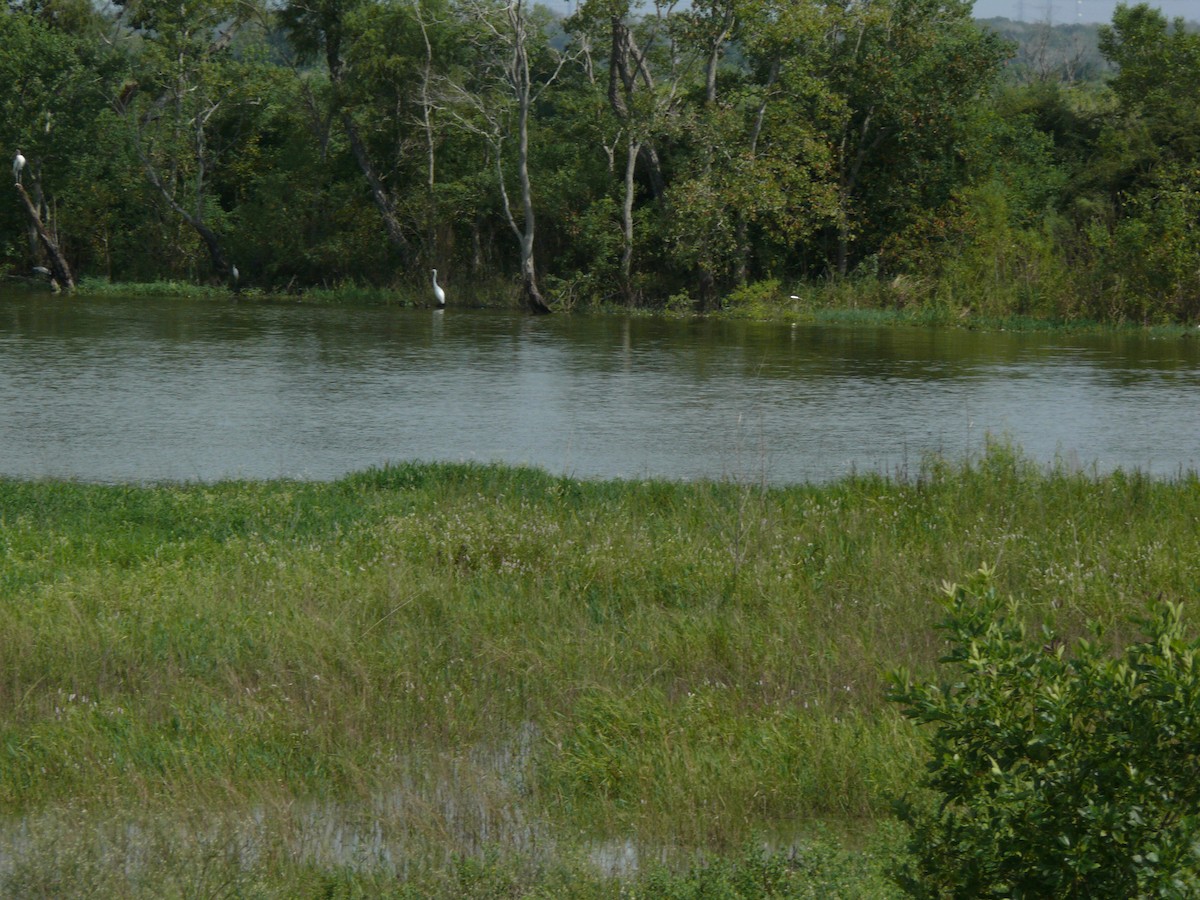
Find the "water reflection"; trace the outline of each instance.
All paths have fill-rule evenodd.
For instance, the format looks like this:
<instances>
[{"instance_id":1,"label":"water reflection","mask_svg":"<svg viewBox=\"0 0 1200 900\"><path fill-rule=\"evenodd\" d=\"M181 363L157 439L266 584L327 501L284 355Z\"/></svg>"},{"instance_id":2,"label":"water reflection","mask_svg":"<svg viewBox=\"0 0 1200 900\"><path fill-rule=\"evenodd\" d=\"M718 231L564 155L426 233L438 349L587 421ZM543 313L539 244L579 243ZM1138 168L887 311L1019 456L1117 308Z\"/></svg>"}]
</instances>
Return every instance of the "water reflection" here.
<instances>
[{"instance_id":1,"label":"water reflection","mask_svg":"<svg viewBox=\"0 0 1200 900\"><path fill-rule=\"evenodd\" d=\"M1200 394L1200 341L1131 335L1083 337L925 329L843 328L573 316L532 317L464 310L407 310L149 299L76 300L0 294L0 474L104 480L208 480L226 477L330 477L396 459L503 460L586 477L767 478L776 482L826 479L852 471L912 469L928 451L956 457L979 450L987 433L1008 436L1039 461L1067 456L1105 471L1121 465L1170 475L1200 460L1200 420L1189 412Z\"/></svg>"}]
</instances>

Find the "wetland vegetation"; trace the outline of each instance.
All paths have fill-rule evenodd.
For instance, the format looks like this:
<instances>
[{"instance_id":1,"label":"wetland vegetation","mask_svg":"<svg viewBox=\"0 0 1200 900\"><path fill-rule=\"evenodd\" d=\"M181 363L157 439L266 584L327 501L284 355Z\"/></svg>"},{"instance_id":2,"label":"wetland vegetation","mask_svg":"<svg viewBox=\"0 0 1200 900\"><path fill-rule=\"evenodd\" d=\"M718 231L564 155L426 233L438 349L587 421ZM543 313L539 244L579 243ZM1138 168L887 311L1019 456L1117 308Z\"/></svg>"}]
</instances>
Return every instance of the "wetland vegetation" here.
<instances>
[{"instance_id":1,"label":"wetland vegetation","mask_svg":"<svg viewBox=\"0 0 1200 900\"><path fill-rule=\"evenodd\" d=\"M1012 799L1070 751L1090 766L1086 744L1112 710L1111 759L1130 747L1119 688L1138 679L1074 641L1097 627L1133 671L1159 676L1162 750L1193 746L1197 689L1162 660L1196 660L1191 607L1165 641L1138 643L1149 610L1192 600L1200 583L1200 480L1038 465L996 443L960 462L928 457L915 471L814 484L585 480L496 465L407 462L327 481L127 484L0 479L0 893L13 896L892 897L969 877L1000 893L1022 877L988 835L1038 836ZM975 21L965 0L634 3L585 0L568 16L515 0L94 2L38 0L10 5L0 20L0 68L8 85L0 142L25 161L0 219L0 274L92 293L237 293L256 299L423 304L436 266L455 306L523 302L534 311L615 308L826 322L884 314L894 322L1193 326L1199 314L1200 34L1145 5L1121 5L1079 58L1048 59L1046 37ZM1144 848L1142 788L1194 809L1194 754L1180 784L1117 775L1123 807L1074 784L1092 822L1119 815L1136 870L1122 883L1194 893L1196 816L1167 812L1172 842ZM942 587L988 565L996 595L1022 600L1001 633L959 609L959 646L942 629ZM963 724L963 741L994 730L971 695L927 688L946 652L978 676L1013 744L1000 756L981 738L963 765L941 723ZM1100 856L1076 821L1044 866L1082 895ZM1063 695L1093 685L1061 731L1021 745L1049 707L1023 673ZM938 778L955 803L929 814ZM1042 625L1055 629L1045 646L1019 642ZM999 662L963 651L976 637ZM1168 857L1186 878L1157 880Z\"/></svg>"},{"instance_id":2,"label":"wetland vegetation","mask_svg":"<svg viewBox=\"0 0 1200 900\"><path fill-rule=\"evenodd\" d=\"M648 896L896 896L888 877L906 852L892 806L921 778L928 752L923 732L886 699L889 673L902 667L926 680L948 645L937 624L941 586L991 564L998 592L1021 598L1026 622L1052 624L1070 641L1094 621L1121 645L1153 600L1191 601L1200 583L1200 482L1191 474L1168 480L1039 468L1003 445L959 465L931 458L911 477L850 477L829 484L779 487L728 482L584 481L499 466L409 463L327 482L234 482L141 486L0 480L0 710L0 883L8 895L208 896Z\"/></svg>"}]
</instances>

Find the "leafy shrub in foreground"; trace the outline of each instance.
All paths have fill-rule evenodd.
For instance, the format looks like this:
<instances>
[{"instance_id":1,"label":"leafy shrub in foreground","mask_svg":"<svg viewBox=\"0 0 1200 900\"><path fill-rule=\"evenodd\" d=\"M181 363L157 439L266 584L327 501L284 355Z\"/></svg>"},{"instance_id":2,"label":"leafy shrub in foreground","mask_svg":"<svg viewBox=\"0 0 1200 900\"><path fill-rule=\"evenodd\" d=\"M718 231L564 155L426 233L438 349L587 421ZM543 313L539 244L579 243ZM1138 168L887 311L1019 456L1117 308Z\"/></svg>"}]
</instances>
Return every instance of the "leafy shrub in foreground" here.
<instances>
[{"instance_id":1,"label":"leafy shrub in foreground","mask_svg":"<svg viewBox=\"0 0 1200 900\"><path fill-rule=\"evenodd\" d=\"M946 588L944 628L953 648L942 661L954 674L949 684L913 686L905 672L895 677L889 699L903 704L908 718L934 726L925 797L902 804L901 815L912 828L911 857L898 878L909 894L919 897L1194 897L1200 895L1200 642L1186 640L1179 605L1162 605L1144 625L1146 638L1116 655L1099 640L1081 640L1070 650L1047 628L1040 640L1031 640L1019 620L1017 604L999 601L986 566L967 583Z\"/></svg>"}]
</instances>

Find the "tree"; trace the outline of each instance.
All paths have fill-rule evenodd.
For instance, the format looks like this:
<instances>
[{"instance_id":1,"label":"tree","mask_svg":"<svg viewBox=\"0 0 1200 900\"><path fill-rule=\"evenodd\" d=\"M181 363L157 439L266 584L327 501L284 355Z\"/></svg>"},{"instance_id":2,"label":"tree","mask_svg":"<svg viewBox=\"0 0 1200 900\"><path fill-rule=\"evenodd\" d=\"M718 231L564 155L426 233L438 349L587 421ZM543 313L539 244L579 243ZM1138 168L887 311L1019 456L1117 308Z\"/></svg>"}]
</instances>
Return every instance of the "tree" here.
<instances>
[{"instance_id":1,"label":"tree","mask_svg":"<svg viewBox=\"0 0 1200 900\"><path fill-rule=\"evenodd\" d=\"M970 0L885 0L832 6L826 47L829 69L825 80L831 95L822 112L834 155L835 176L839 200L831 269L844 276L856 261L876 252L886 236L904 227L920 210L938 206L966 176L957 147L966 111L994 82L1008 49L993 33L981 31L972 20Z\"/></svg>"},{"instance_id":2,"label":"tree","mask_svg":"<svg viewBox=\"0 0 1200 900\"><path fill-rule=\"evenodd\" d=\"M346 62L357 36L355 16L366 7L362 0L294 0L285 5L279 14L279 19L296 51L306 60L323 57L331 88L329 97L330 115L340 122L352 150L354 158L369 187L371 198L384 222L389 241L406 259L412 256L410 241L399 214L396 199L389 190L355 118L352 97L355 93L354 86L349 83L353 67ZM310 93L310 102L315 109L316 103Z\"/></svg>"},{"instance_id":3,"label":"tree","mask_svg":"<svg viewBox=\"0 0 1200 900\"><path fill-rule=\"evenodd\" d=\"M504 218L518 244L523 295L530 310L538 315L551 311L539 289L535 257L536 217L530 164L530 129L534 106L543 91L557 79L569 57L547 46L543 24L529 14L525 0L472 0L462 8L479 30L476 45L481 63L470 83L454 82L448 95L457 108L453 115L463 128L483 138L490 147ZM520 203L520 217L515 213L506 180L506 148L515 142L516 150L512 163L516 174Z\"/></svg>"},{"instance_id":4,"label":"tree","mask_svg":"<svg viewBox=\"0 0 1200 900\"><path fill-rule=\"evenodd\" d=\"M68 256L72 236L64 226L61 213L75 202L73 172L95 142L96 122L104 107L106 90L115 70L95 41L95 34L87 26L94 22L78 10L80 18L67 18L73 28L60 27L42 6L34 6L27 10L10 10L0 18L0 74L9 88L0 100L0 128L4 145L14 152L19 148L27 160L20 182L14 188L29 238L26 264L48 266L57 285L69 290L74 287L74 278Z\"/></svg>"},{"instance_id":5,"label":"tree","mask_svg":"<svg viewBox=\"0 0 1200 900\"><path fill-rule=\"evenodd\" d=\"M441 0L413 0L409 2L375 2L368 0L291 0L280 13L280 20L302 61L322 60L330 87L324 100L317 100L310 71L300 77L316 122L328 118L338 123L385 226L389 241L405 265L414 264L424 241L426 262L437 263L437 185L438 153L444 134L438 123L437 83L461 61L466 40L450 7Z\"/></svg>"},{"instance_id":6,"label":"tree","mask_svg":"<svg viewBox=\"0 0 1200 900\"><path fill-rule=\"evenodd\" d=\"M1189 162L1200 155L1200 100L1193 89L1200 72L1200 34L1188 29L1181 18L1170 24L1160 10L1141 3L1135 6L1119 5L1114 13L1112 25L1100 28L1100 48L1106 59L1119 68L1110 83L1122 116L1136 119L1144 126L1146 143L1143 148L1153 160L1170 159Z\"/></svg>"},{"instance_id":7,"label":"tree","mask_svg":"<svg viewBox=\"0 0 1200 900\"><path fill-rule=\"evenodd\" d=\"M715 20L704 26L692 19L691 28L703 34L704 77L688 127L691 151L682 156L672 194L672 245L701 275L701 285L726 286L744 283L751 273L765 275L778 267L793 266L800 243L834 220L838 204L830 174L834 163L829 136L823 129L831 99L827 86L830 12L817 4L778 3L773 0L743 0L733 8L734 24L728 34L740 62L721 71L719 79L713 79L714 41L727 33L726 18L730 11L718 5Z\"/></svg>"},{"instance_id":8,"label":"tree","mask_svg":"<svg viewBox=\"0 0 1200 900\"><path fill-rule=\"evenodd\" d=\"M636 296L632 283L635 230L634 210L638 191L636 176L640 162L652 202L661 202L667 188L658 146L666 130L663 123L672 116L678 101L678 80L669 69L665 87L661 87L650 51L663 40L673 3L656 3L654 13L641 19L641 37L635 30L631 6L627 0L588 0L568 23L568 28L587 42L594 41L609 48L604 62L607 69L606 99L618 133L610 152L615 156L616 146L622 145L624 159L620 168L621 252L619 267L622 291L628 301ZM674 63L678 56L670 53L669 60Z\"/></svg>"},{"instance_id":9,"label":"tree","mask_svg":"<svg viewBox=\"0 0 1200 900\"><path fill-rule=\"evenodd\" d=\"M1200 77L1200 36L1188 30L1181 19L1170 23L1161 12L1143 3L1135 6L1119 5L1110 24L1100 29L1100 50L1119 70L1111 82L1112 99L1079 180L1076 202L1088 265L1092 276L1093 315L1138 321L1189 320L1200 314L1200 275L1196 265L1200 244L1194 225L1200 212L1197 190L1200 185L1200 103L1193 86Z\"/></svg>"},{"instance_id":10,"label":"tree","mask_svg":"<svg viewBox=\"0 0 1200 900\"><path fill-rule=\"evenodd\" d=\"M223 107L246 101L241 92L244 82L227 53L238 31L257 13L253 6L240 0L137 0L126 7L126 23L136 31L140 41L133 76L114 100L114 107L129 125L131 141L146 177L159 196L202 240L217 277L230 280L232 268L221 236L211 223L222 214L213 197L212 182L215 171L226 162L231 149L215 140L214 118Z\"/></svg>"}]
</instances>

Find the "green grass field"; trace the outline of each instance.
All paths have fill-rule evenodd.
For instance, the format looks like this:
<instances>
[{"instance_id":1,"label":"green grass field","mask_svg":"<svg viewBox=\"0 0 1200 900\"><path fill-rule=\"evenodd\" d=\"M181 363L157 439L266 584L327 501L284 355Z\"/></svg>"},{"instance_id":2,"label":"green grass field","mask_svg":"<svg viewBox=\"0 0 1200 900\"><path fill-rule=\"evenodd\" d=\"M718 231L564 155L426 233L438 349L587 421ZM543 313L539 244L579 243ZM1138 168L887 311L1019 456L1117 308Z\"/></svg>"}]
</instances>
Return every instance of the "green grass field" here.
<instances>
[{"instance_id":1,"label":"green grass field","mask_svg":"<svg viewBox=\"0 0 1200 900\"><path fill-rule=\"evenodd\" d=\"M911 478L857 477L818 487L582 481L500 466L404 464L327 483L232 483L139 487L0 480L0 893L10 896L756 896L895 896L885 877L898 840L890 806L923 771L921 736L883 698L886 675L899 665L931 675L941 650L935 598L942 583L994 564L1002 591L1025 598L1032 614L1072 632L1094 619L1119 638L1153 598L1190 601L1200 583L1200 481L1040 470L1003 445L962 466L930 461Z\"/></svg>"}]
</instances>

